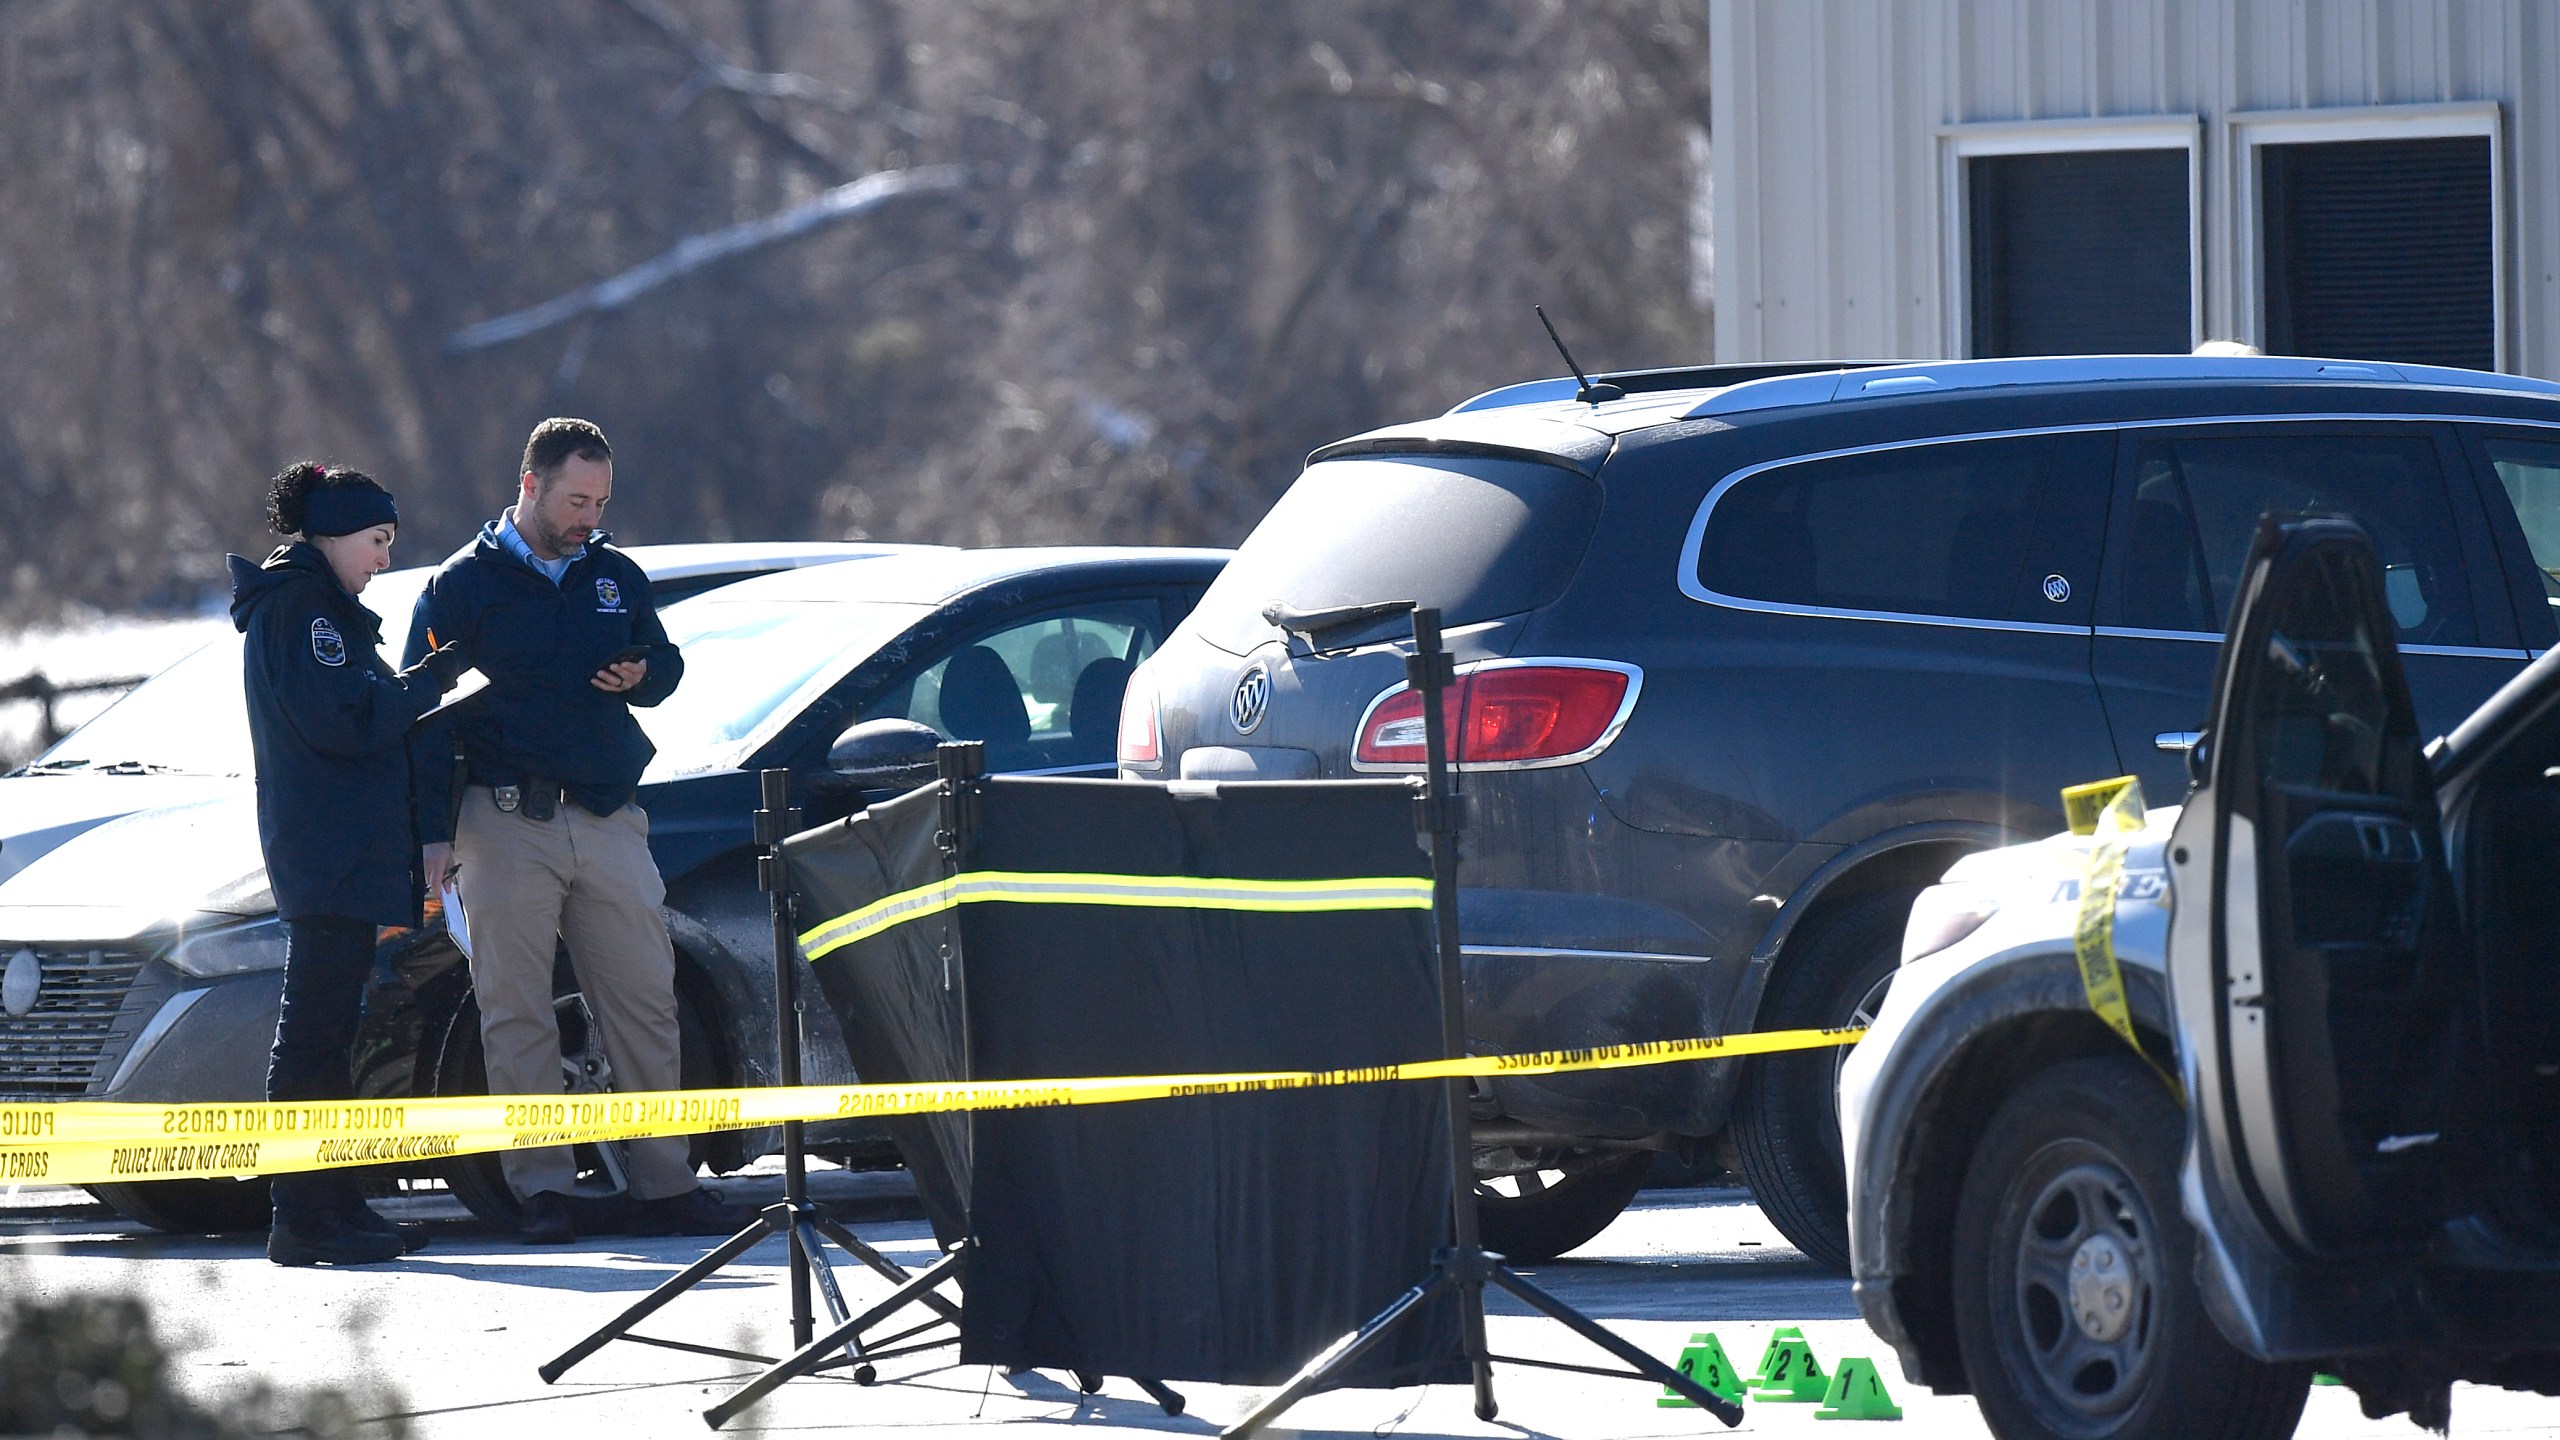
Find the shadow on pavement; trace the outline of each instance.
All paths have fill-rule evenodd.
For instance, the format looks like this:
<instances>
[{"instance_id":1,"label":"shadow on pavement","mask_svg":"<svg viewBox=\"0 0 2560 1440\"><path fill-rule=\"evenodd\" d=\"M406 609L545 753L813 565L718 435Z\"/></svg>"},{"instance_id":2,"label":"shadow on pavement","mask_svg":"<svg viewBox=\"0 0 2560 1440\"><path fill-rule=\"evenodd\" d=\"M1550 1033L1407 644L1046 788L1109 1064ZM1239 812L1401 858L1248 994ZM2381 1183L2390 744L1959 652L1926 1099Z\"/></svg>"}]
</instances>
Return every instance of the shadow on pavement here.
<instances>
[{"instance_id":1,"label":"shadow on pavement","mask_svg":"<svg viewBox=\"0 0 2560 1440\"><path fill-rule=\"evenodd\" d=\"M966 1400L1012 1393L1009 1399L1055 1402L1061 1409L1055 1416L1008 1417L999 1423L1009 1426L1056 1424L1150 1430L1170 1434L1211 1434L1220 1427L1195 1415L1168 1417L1151 1399L1110 1393L1084 1396L1043 1372L1000 1374L990 1367L946 1365L884 1378L876 1387L865 1387L840 1374L804 1377L785 1392L802 1412L825 1385L841 1397L841 1414L761 1424L754 1409L719 1431L724 1435L783 1434L801 1432L841 1433L847 1425L918 1424L908 1413L888 1422L864 1412L874 1392L925 1390ZM564 1381L558 1388L520 1398L441 1408L423 1408L373 1420L415 1420L547 1405L594 1397L640 1394L655 1390L690 1390L681 1400L670 1400L669 1415L690 1418L752 1377L755 1371L742 1369L670 1380L593 1384ZM935 1428L960 1422L939 1416L925 1423ZM1127 1380L1105 1381L1127 1391ZM1435 1440L1425 1434L1410 1440Z\"/></svg>"},{"instance_id":2,"label":"shadow on pavement","mask_svg":"<svg viewBox=\"0 0 2560 1440\"><path fill-rule=\"evenodd\" d=\"M1748 1321L1856 1320L1860 1317L1847 1279L1801 1258L1762 1260L1699 1260L1632 1264L1621 1260L1566 1260L1518 1268L1524 1277L1595 1320ZM1488 1294L1488 1314L1527 1316L1535 1313L1506 1294Z\"/></svg>"},{"instance_id":3,"label":"shadow on pavement","mask_svg":"<svg viewBox=\"0 0 2560 1440\"><path fill-rule=\"evenodd\" d=\"M719 1242L717 1237L591 1237L566 1246L531 1246L478 1222L429 1222L427 1248L400 1260L352 1269L366 1275L434 1274L489 1284L592 1293L644 1293L693 1262ZM15 1253L131 1261L263 1261L264 1235L178 1236L116 1224L0 1232L0 1257ZM756 1246L738 1263L745 1268L706 1280L699 1288L711 1291L782 1283L784 1246L778 1237ZM937 1256L928 1231L918 1224L912 1236L877 1227L862 1237L891 1259L912 1269L930 1265ZM870 1273L841 1253L829 1252L848 1283Z\"/></svg>"}]
</instances>

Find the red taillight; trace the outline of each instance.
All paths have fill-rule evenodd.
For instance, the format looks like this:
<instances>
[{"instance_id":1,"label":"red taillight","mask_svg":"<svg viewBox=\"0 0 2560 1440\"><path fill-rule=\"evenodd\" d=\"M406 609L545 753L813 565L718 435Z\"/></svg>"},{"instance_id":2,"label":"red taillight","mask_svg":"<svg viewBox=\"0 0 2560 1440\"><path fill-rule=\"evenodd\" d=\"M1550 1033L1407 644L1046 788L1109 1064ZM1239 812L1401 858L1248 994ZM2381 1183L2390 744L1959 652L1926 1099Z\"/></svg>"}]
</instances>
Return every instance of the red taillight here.
<instances>
[{"instance_id":1,"label":"red taillight","mask_svg":"<svg viewBox=\"0 0 2560 1440\"><path fill-rule=\"evenodd\" d=\"M1471 765L1515 764L1565 760L1597 751L1621 717L1635 680L1631 671L1588 664L1534 663L1475 669L1461 675L1442 698L1452 762ZM1360 765L1421 764L1426 756L1420 695L1400 686L1373 705L1356 739L1354 759Z\"/></svg>"},{"instance_id":2,"label":"red taillight","mask_svg":"<svg viewBox=\"0 0 2560 1440\"><path fill-rule=\"evenodd\" d=\"M1131 767L1150 768L1161 764L1162 751L1155 683L1143 668L1131 676L1124 689L1117 742L1118 764Z\"/></svg>"}]
</instances>

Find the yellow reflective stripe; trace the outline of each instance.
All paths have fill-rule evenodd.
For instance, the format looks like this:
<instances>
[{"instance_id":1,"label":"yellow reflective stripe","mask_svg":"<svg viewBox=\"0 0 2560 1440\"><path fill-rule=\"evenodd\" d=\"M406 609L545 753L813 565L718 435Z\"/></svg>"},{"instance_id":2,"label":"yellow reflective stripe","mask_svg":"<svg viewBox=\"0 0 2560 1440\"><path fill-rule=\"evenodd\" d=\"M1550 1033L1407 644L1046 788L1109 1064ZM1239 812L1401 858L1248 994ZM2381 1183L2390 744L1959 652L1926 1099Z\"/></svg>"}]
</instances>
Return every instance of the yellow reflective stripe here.
<instances>
[{"instance_id":1,"label":"yellow reflective stripe","mask_svg":"<svg viewBox=\"0 0 2560 1440\"><path fill-rule=\"evenodd\" d=\"M1855 1043L1864 1031L1803 1029L1319 1071L1285 1071L559 1095L422 1097L382 1101L157 1105L122 1102L0 1103L0 1180L69 1184L286 1173L346 1166L414 1162L531 1147L755 1128L795 1121L1098 1104L1400 1081L1572 1072L1814 1049Z\"/></svg>"},{"instance_id":2,"label":"yellow reflective stripe","mask_svg":"<svg viewBox=\"0 0 2560 1440\"><path fill-rule=\"evenodd\" d=\"M953 908L958 880L948 879L890 896L825 922L797 937L804 957L811 961L868 935L910 920Z\"/></svg>"},{"instance_id":3,"label":"yellow reflective stripe","mask_svg":"<svg viewBox=\"0 0 2560 1440\"><path fill-rule=\"evenodd\" d=\"M799 936L803 957L813 961L844 946L915 919L968 903L1099 905L1298 913L1390 909L1428 909L1433 882L1421 877L1373 877L1286 881L1150 876L1099 873L974 871L888 897L818 925Z\"/></svg>"}]
</instances>

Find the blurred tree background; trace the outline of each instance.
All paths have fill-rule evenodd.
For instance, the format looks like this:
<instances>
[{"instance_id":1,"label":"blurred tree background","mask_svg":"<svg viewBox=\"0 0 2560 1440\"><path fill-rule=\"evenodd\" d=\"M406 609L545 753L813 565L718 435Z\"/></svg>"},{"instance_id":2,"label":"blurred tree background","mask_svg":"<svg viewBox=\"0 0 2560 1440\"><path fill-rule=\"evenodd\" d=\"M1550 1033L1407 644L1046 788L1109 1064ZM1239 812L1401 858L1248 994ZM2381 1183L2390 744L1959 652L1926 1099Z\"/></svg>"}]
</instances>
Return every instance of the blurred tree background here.
<instances>
[{"instance_id":1,"label":"blurred tree background","mask_svg":"<svg viewBox=\"0 0 2560 1440\"><path fill-rule=\"evenodd\" d=\"M525 430L549 413L595 418L618 447L615 529L627 540L871 537L958 543L1238 541L1320 442L1561 368L1529 310L1543 302L1587 366L1619 369L1708 359L1704 0L426 0L14 0L0 20L0 618L200 604L227 547L259 554L263 477L306 453L372 470L402 495L405 564L439 559L506 500ZM865 176L877 204L692 268L668 262L584 302L566 298L741 225L783 216ZM471 329L558 300L546 317Z\"/></svg>"}]
</instances>

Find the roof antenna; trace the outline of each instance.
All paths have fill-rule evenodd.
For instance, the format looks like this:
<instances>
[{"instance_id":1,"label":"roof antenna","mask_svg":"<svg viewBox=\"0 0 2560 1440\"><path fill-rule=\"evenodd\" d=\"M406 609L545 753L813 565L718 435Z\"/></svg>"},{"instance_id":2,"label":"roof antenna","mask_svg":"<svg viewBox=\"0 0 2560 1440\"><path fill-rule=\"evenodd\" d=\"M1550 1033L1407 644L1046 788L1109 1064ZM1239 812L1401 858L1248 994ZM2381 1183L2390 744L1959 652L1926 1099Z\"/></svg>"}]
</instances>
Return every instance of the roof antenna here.
<instances>
[{"instance_id":1,"label":"roof antenna","mask_svg":"<svg viewBox=\"0 0 2560 1440\"><path fill-rule=\"evenodd\" d=\"M1623 398L1625 392L1619 386L1605 382L1593 383L1575 361L1541 306L1533 305L1533 310L1580 387L1575 398L1581 402L1595 405L1599 403Z\"/></svg>"}]
</instances>

